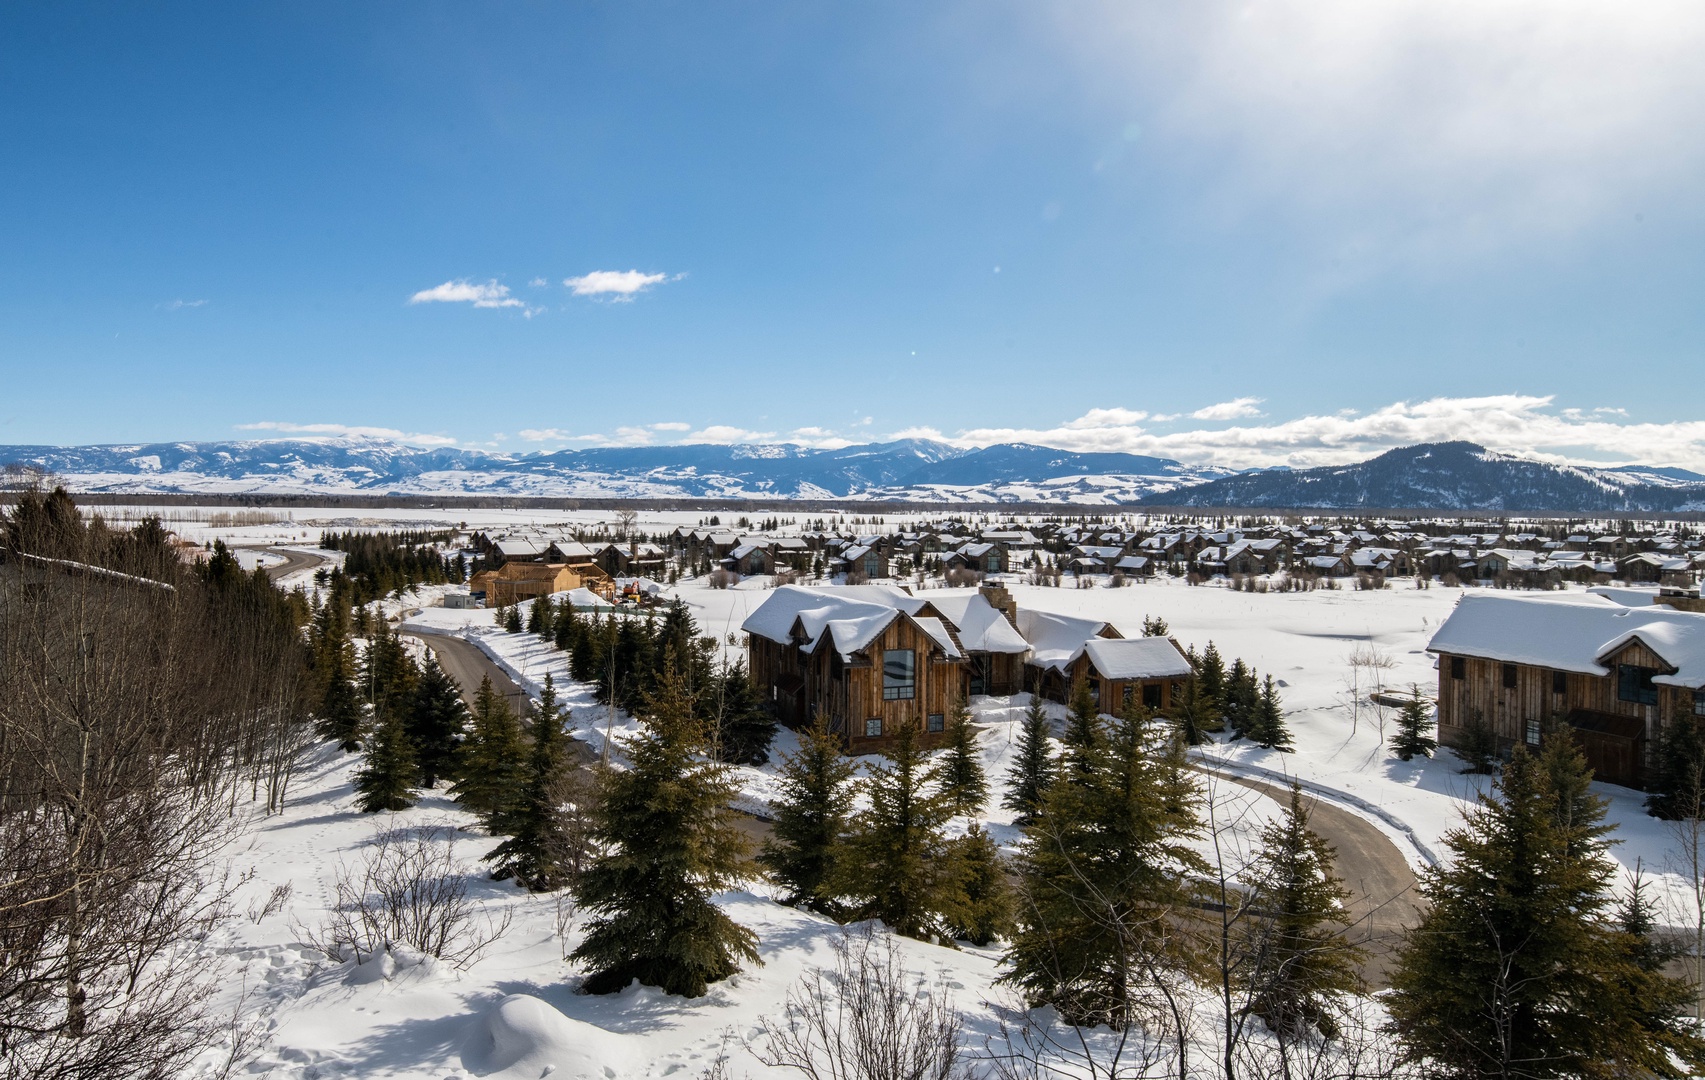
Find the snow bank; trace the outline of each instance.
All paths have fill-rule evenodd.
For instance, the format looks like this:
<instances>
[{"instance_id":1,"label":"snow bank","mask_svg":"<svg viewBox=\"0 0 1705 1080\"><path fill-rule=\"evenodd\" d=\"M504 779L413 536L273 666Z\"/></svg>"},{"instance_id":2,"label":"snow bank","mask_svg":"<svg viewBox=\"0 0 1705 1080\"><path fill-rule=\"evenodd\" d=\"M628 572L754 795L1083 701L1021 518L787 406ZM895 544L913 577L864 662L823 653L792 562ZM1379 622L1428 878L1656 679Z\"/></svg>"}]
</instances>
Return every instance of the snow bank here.
<instances>
[{"instance_id":1,"label":"snow bank","mask_svg":"<svg viewBox=\"0 0 1705 1080\"><path fill-rule=\"evenodd\" d=\"M511 994L501 999L478 1020L462 1047L462 1066L476 1076L534 1080L547 1074L568 1078L615 1077L630 1055L621 1039L590 1024L570 1018L539 998L525 994Z\"/></svg>"}]
</instances>

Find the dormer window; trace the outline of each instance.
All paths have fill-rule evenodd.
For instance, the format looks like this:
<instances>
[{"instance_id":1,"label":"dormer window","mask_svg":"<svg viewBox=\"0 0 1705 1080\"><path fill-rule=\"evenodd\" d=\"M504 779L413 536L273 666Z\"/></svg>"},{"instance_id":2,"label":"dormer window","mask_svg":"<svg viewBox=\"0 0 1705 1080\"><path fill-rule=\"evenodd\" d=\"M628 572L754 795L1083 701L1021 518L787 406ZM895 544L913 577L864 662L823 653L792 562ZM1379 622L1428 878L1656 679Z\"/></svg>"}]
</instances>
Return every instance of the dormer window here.
<instances>
[{"instance_id":1,"label":"dormer window","mask_svg":"<svg viewBox=\"0 0 1705 1080\"><path fill-rule=\"evenodd\" d=\"M1655 705L1658 701L1658 690L1652 679L1658 673L1655 669L1626 664L1618 665L1618 697L1620 701L1644 705Z\"/></svg>"}]
</instances>

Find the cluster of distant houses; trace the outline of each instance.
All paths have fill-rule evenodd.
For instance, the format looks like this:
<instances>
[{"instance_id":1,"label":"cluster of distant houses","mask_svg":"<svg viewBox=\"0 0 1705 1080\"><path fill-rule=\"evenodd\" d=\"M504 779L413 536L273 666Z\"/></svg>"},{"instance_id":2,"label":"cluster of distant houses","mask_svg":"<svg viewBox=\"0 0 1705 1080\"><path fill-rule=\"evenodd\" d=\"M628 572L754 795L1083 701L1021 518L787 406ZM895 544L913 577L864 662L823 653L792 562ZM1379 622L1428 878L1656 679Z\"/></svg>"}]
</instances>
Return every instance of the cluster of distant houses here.
<instances>
[{"instance_id":1,"label":"cluster of distant houses","mask_svg":"<svg viewBox=\"0 0 1705 1080\"><path fill-rule=\"evenodd\" d=\"M947 519L889 533L788 530L785 534L741 531L716 527L682 527L665 536L585 543L572 533L532 530L493 535L474 533L473 544L485 567L470 586L490 607L511 604L553 591L584 587L602 595L615 593L618 581L717 571L745 576L813 576L856 583L929 574L963 582L1040 568L1087 578L1143 579L1158 574L1213 578L1286 574L1316 578L1389 578L1417 576L1541 589L1619 581L1695 589L1705 566L1700 540L1661 531L1566 535L1510 530L1470 532L1405 523L1376 528L1339 528L1324 524L1271 524L1250 528L1152 527L1140 529L1045 520L973 526L961 520Z\"/></svg>"}]
</instances>

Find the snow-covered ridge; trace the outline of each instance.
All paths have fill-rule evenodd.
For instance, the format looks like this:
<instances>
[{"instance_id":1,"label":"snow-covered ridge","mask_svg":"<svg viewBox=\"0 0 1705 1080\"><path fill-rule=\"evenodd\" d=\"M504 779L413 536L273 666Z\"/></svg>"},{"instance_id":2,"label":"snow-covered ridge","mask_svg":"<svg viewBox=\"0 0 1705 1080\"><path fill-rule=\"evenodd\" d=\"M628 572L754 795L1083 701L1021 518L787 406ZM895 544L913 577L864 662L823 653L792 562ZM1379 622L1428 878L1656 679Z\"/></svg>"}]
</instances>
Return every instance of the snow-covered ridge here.
<instances>
[{"instance_id":1,"label":"snow-covered ridge","mask_svg":"<svg viewBox=\"0 0 1705 1080\"><path fill-rule=\"evenodd\" d=\"M424 448L384 440L343 438L67 447L0 446L0 464L18 463L46 469L79 491L127 493L486 495L563 498L757 498L937 501L948 503L1038 501L1106 504L1127 501L1230 474L1222 468L1193 468L1168 459L1111 453L1083 454L1015 443L968 450L926 440L905 440L826 450L790 445L695 445L567 450L548 453L506 454L455 448Z\"/></svg>"}]
</instances>

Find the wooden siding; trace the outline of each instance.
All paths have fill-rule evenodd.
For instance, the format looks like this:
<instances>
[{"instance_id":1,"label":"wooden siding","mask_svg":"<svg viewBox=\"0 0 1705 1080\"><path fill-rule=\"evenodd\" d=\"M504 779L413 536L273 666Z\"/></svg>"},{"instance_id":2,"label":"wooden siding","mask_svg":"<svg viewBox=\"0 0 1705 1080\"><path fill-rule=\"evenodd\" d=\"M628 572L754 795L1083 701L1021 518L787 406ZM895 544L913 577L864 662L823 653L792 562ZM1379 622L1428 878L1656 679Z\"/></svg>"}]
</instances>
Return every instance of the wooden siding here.
<instances>
[{"instance_id":1,"label":"wooden siding","mask_svg":"<svg viewBox=\"0 0 1705 1080\"><path fill-rule=\"evenodd\" d=\"M1594 769L1606 779L1619 775L1636 787L1643 772L1651 766L1649 755L1658 744L1666 718L1693 707L1693 690L1659 685L1655 706L1620 700L1617 665L1627 664L1669 672L1674 669L1637 640L1607 659L1611 674L1603 676L1561 671L1561 688L1553 682L1557 669L1439 653L1438 726L1440 741L1455 746L1476 709L1492 727L1504 750L1527 741L1528 721L1537 721L1543 726L1577 709L1636 720L1645 726L1639 754L1645 758L1631 768L1621 760L1622 751L1613 749L1610 741L1582 731L1580 740ZM1514 687L1504 686L1506 667L1514 668ZM1453 661L1460 661L1464 670L1462 679L1452 676Z\"/></svg>"},{"instance_id":2,"label":"wooden siding","mask_svg":"<svg viewBox=\"0 0 1705 1080\"><path fill-rule=\"evenodd\" d=\"M1175 689L1181 694L1182 681L1171 678L1119 680L1105 678L1097 671L1086 653L1075 661L1071 669L1072 682L1067 690L1067 704L1075 690L1076 680L1087 678L1100 712L1117 715L1122 709L1128 695L1139 703L1152 702L1158 692L1158 704L1148 704L1149 708L1158 714L1169 715L1173 705Z\"/></svg>"}]
</instances>

